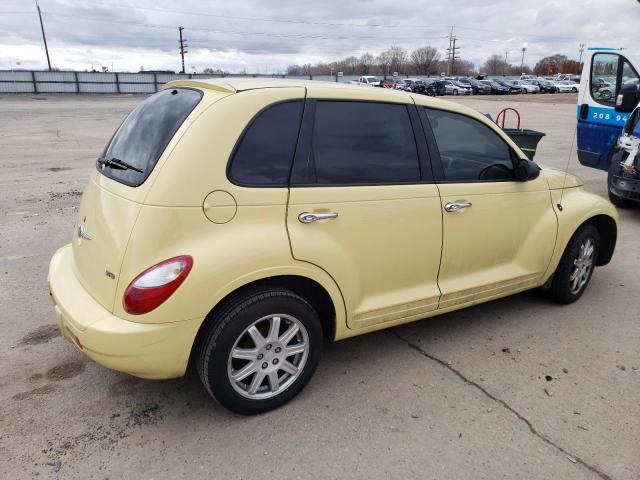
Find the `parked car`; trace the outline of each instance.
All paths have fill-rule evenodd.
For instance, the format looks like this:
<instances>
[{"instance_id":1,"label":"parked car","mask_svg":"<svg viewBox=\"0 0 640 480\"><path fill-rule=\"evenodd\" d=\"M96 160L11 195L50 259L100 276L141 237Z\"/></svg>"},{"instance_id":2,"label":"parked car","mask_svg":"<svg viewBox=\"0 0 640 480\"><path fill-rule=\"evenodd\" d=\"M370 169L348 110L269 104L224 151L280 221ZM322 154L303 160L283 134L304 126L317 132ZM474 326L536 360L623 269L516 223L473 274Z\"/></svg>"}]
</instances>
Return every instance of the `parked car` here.
<instances>
[{"instance_id":1,"label":"parked car","mask_svg":"<svg viewBox=\"0 0 640 480\"><path fill-rule=\"evenodd\" d=\"M430 86L434 92L435 96L442 96L452 94L453 90L452 85L448 81L442 80L435 80Z\"/></svg>"},{"instance_id":2,"label":"parked car","mask_svg":"<svg viewBox=\"0 0 640 480\"><path fill-rule=\"evenodd\" d=\"M579 88L579 84L575 83L572 81L568 80L564 80L564 81L559 82L559 84L565 85L569 87L569 91L575 93L577 93Z\"/></svg>"},{"instance_id":3,"label":"parked car","mask_svg":"<svg viewBox=\"0 0 640 480\"><path fill-rule=\"evenodd\" d=\"M406 78L408 79L400 79L398 80L395 88L399 90L408 91L412 91L412 84L418 80L416 79Z\"/></svg>"},{"instance_id":4,"label":"parked car","mask_svg":"<svg viewBox=\"0 0 640 480\"><path fill-rule=\"evenodd\" d=\"M563 93L573 92L577 91L578 86L568 83L570 82L561 81L559 82L554 82L554 86L558 89L558 92Z\"/></svg>"},{"instance_id":5,"label":"parked car","mask_svg":"<svg viewBox=\"0 0 640 480\"><path fill-rule=\"evenodd\" d=\"M556 93L558 90L556 86L555 86L553 82L546 80L542 80L536 79L538 80L530 80L530 82L538 86L540 90L540 93Z\"/></svg>"},{"instance_id":6,"label":"parked car","mask_svg":"<svg viewBox=\"0 0 640 480\"><path fill-rule=\"evenodd\" d=\"M515 80L510 82L513 85L520 88L520 93L530 93L534 94L540 92L540 88L536 85L530 81L524 80Z\"/></svg>"},{"instance_id":7,"label":"parked car","mask_svg":"<svg viewBox=\"0 0 640 480\"><path fill-rule=\"evenodd\" d=\"M418 94L432 96L436 96L437 94L436 81L430 80L421 80L423 79L415 81L412 85L412 92Z\"/></svg>"},{"instance_id":8,"label":"parked car","mask_svg":"<svg viewBox=\"0 0 640 480\"><path fill-rule=\"evenodd\" d=\"M586 191L577 177L535 165L496 124L472 109L419 95L345 85L292 80L229 78L173 81L139 104L118 128L101 155L81 198L72 243L57 250L50 263L48 285L62 335L84 354L107 367L151 380L181 377L192 363L208 393L229 409L244 414L263 412L281 406L301 391L318 366L324 340L337 340L451 311L544 285L558 303L571 303L583 296L595 267L608 263L614 251L618 216L610 202ZM438 148L428 150L424 138L431 138ZM560 214L550 195L565 206Z\"/></svg>"},{"instance_id":9,"label":"parked car","mask_svg":"<svg viewBox=\"0 0 640 480\"><path fill-rule=\"evenodd\" d=\"M490 87L481 83L474 79L466 78L462 78L457 82L471 89L471 93L475 95L478 94L483 94L490 93Z\"/></svg>"},{"instance_id":10,"label":"parked car","mask_svg":"<svg viewBox=\"0 0 640 480\"><path fill-rule=\"evenodd\" d=\"M514 85L508 81L499 79L496 79L493 81L499 84L508 89L507 93L511 94L520 93L521 91L521 87Z\"/></svg>"},{"instance_id":11,"label":"parked car","mask_svg":"<svg viewBox=\"0 0 640 480\"><path fill-rule=\"evenodd\" d=\"M397 87L399 82L392 78L387 78L380 81L379 86L383 88L389 88L393 89Z\"/></svg>"},{"instance_id":12,"label":"parked car","mask_svg":"<svg viewBox=\"0 0 640 480\"><path fill-rule=\"evenodd\" d=\"M510 92L510 88L502 85L492 80L481 80L479 81L487 85L491 88L491 93L494 94L509 94Z\"/></svg>"},{"instance_id":13,"label":"parked car","mask_svg":"<svg viewBox=\"0 0 640 480\"><path fill-rule=\"evenodd\" d=\"M454 95L471 95L471 88L460 83L456 81L448 80L443 80L446 88L447 94Z\"/></svg>"},{"instance_id":14,"label":"parked car","mask_svg":"<svg viewBox=\"0 0 640 480\"><path fill-rule=\"evenodd\" d=\"M349 81L350 84L354 84L366 86L379 86L380 84L380 80L378 77L374 76L362 76L357 80L353 80Z\"/></svg>"}]
</instances>

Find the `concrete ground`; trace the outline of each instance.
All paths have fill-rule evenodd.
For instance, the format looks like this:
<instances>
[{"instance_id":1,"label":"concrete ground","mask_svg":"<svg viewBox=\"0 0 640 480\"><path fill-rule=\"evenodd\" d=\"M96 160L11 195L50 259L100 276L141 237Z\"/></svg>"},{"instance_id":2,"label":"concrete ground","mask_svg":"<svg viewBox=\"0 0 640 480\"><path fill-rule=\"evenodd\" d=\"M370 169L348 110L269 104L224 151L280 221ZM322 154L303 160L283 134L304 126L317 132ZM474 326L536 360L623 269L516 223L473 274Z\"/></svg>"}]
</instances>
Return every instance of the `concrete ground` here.
<instances>
[{"instance_id":1,"label":"concrete ground","mask_svg":"<svg viewBox=\"0 0 640 480\"><path fill-rule=\"evenodd\" d=\"M318 371L306 389L286 407L261 416L243 417L229 413L208 397L195 378L166 381L145 381L106 369L88 360L58 335L45 281L51 253L70 240L75 211L94 161L123 117L143 96L0 96L0 477L10 479L35 478L251 478L468 479L636 479L640 478L640 296L637 282L640 263L640 209L621 211L622 233L612 264L597 271L581 301L563 308L534 293L526 293L413 324L327 345ZM547 131L536 160L549 166L569 167L584 178L588 190L605 195L605 173L580 167L574 154L575 96L569 95L455 99L494 116L501 107L514 104L522 113L525 127Z\"/></svg>"}]
</instances>

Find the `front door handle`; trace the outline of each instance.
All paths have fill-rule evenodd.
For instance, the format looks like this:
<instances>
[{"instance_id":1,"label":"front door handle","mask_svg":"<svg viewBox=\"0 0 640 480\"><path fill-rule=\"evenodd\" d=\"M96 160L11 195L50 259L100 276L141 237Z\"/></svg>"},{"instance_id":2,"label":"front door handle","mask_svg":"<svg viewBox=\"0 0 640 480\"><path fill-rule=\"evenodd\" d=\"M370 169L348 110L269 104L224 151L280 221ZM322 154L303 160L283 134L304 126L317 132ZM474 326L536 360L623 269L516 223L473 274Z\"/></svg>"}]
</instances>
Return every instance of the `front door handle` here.
<instances>
[{"instance_id":1,"label":"front door handle","mask_svg":"<svg viewBox=\"0 0 640 480\"><path fill-rule=\"evenodd\" d=\"M307 223L312 223L319 220L334 219L338 217L338 213L319 213L303 212L298 215L298 220L302 223L309 224Z\"/></svg>"},{"instance_id":2,"label":"front door handle","mask_svg":"<svg viewBox=\"0 0 640 480\"><path fill-rule=\"evenodd\" d=\"M456 212L463 209L472 207L472 202L451 202L446 204L445 205L445 210L448 212Z\"/></svg>"},{"instance_id":3,"label":"front door handle","mask_svg":"<svg viewBox=\"0 0 640 480\"><path fill-rule=\"evenodd\" d=\"M589 105L586 103L585 103L581 105L580 112L580 118L582 119L586 119L588 115L589 109Z\"/></svg>"}]
</instances>

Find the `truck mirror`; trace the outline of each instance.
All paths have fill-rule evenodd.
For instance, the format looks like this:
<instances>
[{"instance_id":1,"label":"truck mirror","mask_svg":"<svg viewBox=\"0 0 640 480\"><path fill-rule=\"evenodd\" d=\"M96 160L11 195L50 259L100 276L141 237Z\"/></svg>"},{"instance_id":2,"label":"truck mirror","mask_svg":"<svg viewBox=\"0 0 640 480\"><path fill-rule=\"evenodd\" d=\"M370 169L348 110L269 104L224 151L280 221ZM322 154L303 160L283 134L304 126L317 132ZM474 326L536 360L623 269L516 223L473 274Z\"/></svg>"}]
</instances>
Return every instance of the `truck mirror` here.
<instances>
[{"instance_id":1,"label":"truck mirror","mask_svg":"<svg viewBox=\"0 0 640 480\"><path fill-rule=\"evenodd\" d=\"M636 82L629 85L624 85L617 96L615 106L615 111L621 113L628 113L633 111L640 101L640 82Z\"/></svg>"}]
</instances>

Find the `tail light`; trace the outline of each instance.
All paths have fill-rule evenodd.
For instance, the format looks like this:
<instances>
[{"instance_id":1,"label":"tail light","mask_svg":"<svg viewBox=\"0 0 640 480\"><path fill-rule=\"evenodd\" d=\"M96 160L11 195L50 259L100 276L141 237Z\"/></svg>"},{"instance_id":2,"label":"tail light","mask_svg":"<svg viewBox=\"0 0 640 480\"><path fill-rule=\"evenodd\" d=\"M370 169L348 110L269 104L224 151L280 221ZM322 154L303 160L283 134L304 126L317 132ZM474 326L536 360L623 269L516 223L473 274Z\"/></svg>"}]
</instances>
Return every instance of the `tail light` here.
<instances>
[{"instance_id":1,"label":"tail light","mask_svg":"<svg viewBox=\"0 0 640 480\"><path fill-rule=\"evenodd\" d=\"M172 295L187 277L193 265L193 257L184 255L168 259L151 267L140 274L131 282L125 291L123 299L123 306L126 312L135 315L147 313L158 307Z\"/></svg>"}]
</instances>

